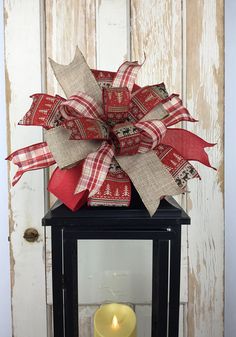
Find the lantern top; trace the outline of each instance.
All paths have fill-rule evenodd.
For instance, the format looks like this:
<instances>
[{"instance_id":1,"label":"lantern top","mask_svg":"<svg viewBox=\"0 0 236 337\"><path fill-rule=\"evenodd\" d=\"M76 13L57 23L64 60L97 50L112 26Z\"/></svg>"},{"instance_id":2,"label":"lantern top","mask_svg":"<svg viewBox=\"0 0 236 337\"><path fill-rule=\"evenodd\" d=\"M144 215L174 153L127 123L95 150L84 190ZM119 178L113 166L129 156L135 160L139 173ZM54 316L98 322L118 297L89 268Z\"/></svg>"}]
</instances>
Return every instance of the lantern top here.
<instances>
[{"instance_id":1,"label":"lantern top","mask_svg":"<svg viewBox=\"0 0 236 337\"><path fill-rule=\"evenodd\" d=\"M74 213L64 205L57 201L44 217L42 221L43 226L80 226L81 228L86 227L86 230L92 230L96 229L107 230L111 229L114 230L122 230L131 229L136 230L141 229L157 229L157 227L175 226L185 224L190 224L190 218L186 213L174 199L173 197L166 197L162 199L156 213L151 217L142 202L137 192L133 188L130 207L90 207L86 205Z\"/></svg>"}]
</instances>

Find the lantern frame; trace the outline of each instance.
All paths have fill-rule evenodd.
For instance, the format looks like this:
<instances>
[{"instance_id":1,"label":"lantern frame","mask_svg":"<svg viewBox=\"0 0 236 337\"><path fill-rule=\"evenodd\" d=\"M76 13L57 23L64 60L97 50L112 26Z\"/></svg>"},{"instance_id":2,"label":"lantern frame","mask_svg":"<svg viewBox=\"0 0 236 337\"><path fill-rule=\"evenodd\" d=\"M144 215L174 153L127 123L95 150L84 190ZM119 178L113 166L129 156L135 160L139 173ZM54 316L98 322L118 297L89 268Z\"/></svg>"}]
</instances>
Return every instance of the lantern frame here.
<instances>
[{"instance_id":1,"label":"lantern frame","mask_svg":"<svg viewBox=\"0 0 236 337\"><path fill-rule=\"evenodd\" d=\"M77 240L152 240L153 245L152 264L152 337L178 337L179 327L180 266L181 262L181 225L190 223L190 218L172 197L161 200L158 210L153 217L150 217L136 192L132 194L132 201L129 208L102 207L84 207L76 212L71 212L65 205L55 206L46 214L42 221L43 225L51 227L52 256L53 311L53 319L54 337L79 337L78 320L78 263Z\"/></svg>"}]
</instances>

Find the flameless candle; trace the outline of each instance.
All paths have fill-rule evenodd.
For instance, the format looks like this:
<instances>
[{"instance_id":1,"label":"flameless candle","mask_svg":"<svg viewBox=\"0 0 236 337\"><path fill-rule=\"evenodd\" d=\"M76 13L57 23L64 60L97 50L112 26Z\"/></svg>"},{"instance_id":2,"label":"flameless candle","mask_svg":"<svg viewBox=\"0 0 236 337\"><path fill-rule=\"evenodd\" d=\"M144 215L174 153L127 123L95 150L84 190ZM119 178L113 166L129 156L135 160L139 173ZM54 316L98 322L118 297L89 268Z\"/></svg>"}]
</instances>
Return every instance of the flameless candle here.
<instances>
[{"instance_id":1,"label":"flameless candle","mask_svg":"<svg viewBox=\"0 0 236 337\"><path fill-rule=\"evenodd\" d=\"M102 305L96 312L94 318L94 337L136 337L136 316L132 308L126 305L122 304L114 303L106 304Z\"/></svg>"}]
</instances>

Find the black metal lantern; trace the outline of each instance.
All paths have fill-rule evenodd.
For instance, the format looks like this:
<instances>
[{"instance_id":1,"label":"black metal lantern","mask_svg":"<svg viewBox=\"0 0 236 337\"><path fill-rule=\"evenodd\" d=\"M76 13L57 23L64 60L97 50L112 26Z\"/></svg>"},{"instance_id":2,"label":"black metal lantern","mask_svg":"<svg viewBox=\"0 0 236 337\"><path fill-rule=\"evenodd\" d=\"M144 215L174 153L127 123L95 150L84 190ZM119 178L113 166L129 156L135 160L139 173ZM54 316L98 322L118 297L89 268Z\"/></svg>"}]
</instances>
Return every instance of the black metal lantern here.
<instances>
[{"instance_id":1,"label":"black metal lantern","mask_svg":"<svg viewBox=\"0 0 236 337\"><path fill-rule=\"evenodd\" d=\"M151 333L152 337L178 337L179 323L180 266L181 252L181 224L190 224L190 219L180 206L175 202L173 198L163 199L155 215L151 218L142 203L137 193L134 191L130 208L92 207L85 206L76 212L72 212L64 205L52 208L43 219L43 226L51 226L52 232L52 266L53 288L53 311L54 337L78 337L78 275L77 240L98 240L102 239L125 240L152 240L152 322Z\"/></svg>"}]
</instances>

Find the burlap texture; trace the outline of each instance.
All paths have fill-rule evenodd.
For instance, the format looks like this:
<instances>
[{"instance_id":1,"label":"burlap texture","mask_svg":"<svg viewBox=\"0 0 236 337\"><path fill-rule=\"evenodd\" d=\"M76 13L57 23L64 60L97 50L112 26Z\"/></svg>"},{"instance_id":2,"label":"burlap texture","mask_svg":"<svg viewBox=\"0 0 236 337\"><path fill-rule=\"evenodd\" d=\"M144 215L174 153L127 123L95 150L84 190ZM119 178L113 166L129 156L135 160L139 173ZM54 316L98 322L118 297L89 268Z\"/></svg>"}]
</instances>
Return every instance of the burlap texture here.
<instances>
[{"instance_id":1,"label":"burlap texture","mask_svg":"<svg viewBox=\"0 0 236 337\"><path fill-rule=\"evenodd\" d=\"M54 74L66 95L68 97L75 94L79 91L83 92L90 96L100 105L102 105L102 92L86 61L85 61L84 57L80 51L77 46L76 50L74 60L69 64L67 65L62 65L57 63L49 58L51 66L53 70Z\"/></svg>"},{"instance_id":2,"label":"burlap texture","mask_svg":"<svg viewBox=\"0 0 236 337\"><path fill-rule=\"evenodd\" d=\"M121 167L126 172L133 183L143 202L149 212L151 217L155 213L159 205L160 199L162 196L169 195L175 195L183 193L183 189L179 188L171 175L166 169L157 156L152 150L144 154L138 154L130 156L115 157Z\"/></svg>"},{"instance_id":3,"label":"burlap texture","mask_svg":"<svg viewBox=\"0 0 236 337\"><path fill-rule=\"evenodd\" d=\"M45 139L53 156L57 163L60 169L67 168L75 164L86 157L90 153L96 151L99 147L102 141L91 140L87 141L81 140L69 140L70 136L70 132L63 127L57 127L52 129L51 129L44 132Z\"/></svg>"}]
</instances>

